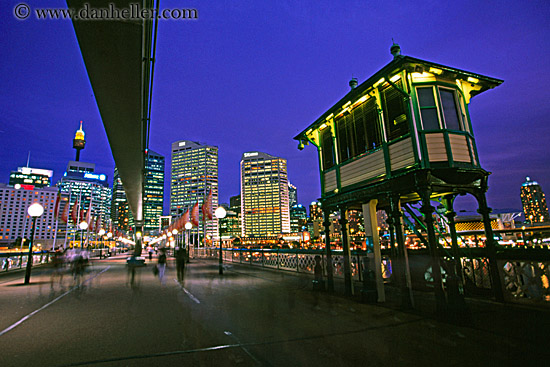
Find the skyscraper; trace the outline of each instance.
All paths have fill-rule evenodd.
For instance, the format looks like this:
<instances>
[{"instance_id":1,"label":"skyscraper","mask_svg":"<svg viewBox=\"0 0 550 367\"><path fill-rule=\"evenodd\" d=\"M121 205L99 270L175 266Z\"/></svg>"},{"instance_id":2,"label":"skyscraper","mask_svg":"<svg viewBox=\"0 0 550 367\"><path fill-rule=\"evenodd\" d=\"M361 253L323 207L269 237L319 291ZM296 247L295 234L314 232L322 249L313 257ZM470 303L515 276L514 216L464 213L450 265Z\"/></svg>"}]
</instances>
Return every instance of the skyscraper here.
<instances>
[{"instance_id":1,"label":"skyscraper","mask_svg":"<svg viewBox=\"0 0 550 367\"><path fill-rule=\"evenodd\" d=\"M231 234L236 237L240 237L242 234L241 223L242 225L241 197L240 193L239 195L231 196L230 199L229 211L230 211L236 214L236 223L233 223L234 227L232 229L233 233Z\"/></svg>"},{"instance_id":2,"label":"skyscraper","mask_svg":"<svg viewBox=\"0 0 550 367\"><path fill-rule=\"evenodd\" d=\"M129 206L120 176L118 173L118 169L115 167L114 171L113 182L111 206L111 219L113 224L120 229L126 232L133 227L134 223L133 217L131 211L129 210Z\"/></svg>"},{"instance_id":3,"label":"skyscraper","mask_svg":"<svg viewBox=\"0 0 550 367\"><path fill-rule=\"evenodd\" d=\"M290 222L291 232L294 233L301 232L303 228L307 229L307 212L306 208L301 204L297 204L290 207Z\"/></svg>"},{"instance_id":4,"label":"skyscraper","mask_svg":"<svg viewBox=\"0 0 550 367\"><path fill-rule=\"evenodd\" d=\"M321 205L321 203L317 201L312 201L309 206L309 212L310 214L308 222L308 229L312 235L314 239L319 238L321 234L324 230L323 221L323 211Z\"/></svg>"},{"instance_id":5,"label":"skyscraper","mask_svg":"<svg viewBox=\"0 0 550 367\"><path fill-rule=\"evenodd\" d=\"M149 150L148 157L146 161L145 189L144 206L144 234L149 235L159 231L159 219L163 213L164 189L164 179L165 157L153 151ZM134 224L134 220L128 204L122 181L118 173L118 169L115 167L113 182L113 190L111 206L111 220L122 230L127 231L133 228Z\"/></svg>"},{"instance_id":6,"label":"skyscraper","mask_svg":"<svg viewBox=\"0 0 550 367\"><path fill-rule=\"evenodd\" d=\"M78 202L80 212L87 210L92 203L91 216L96 218L100 216L102 225L104 227L110 215L111 189L105 174L95 173L95 164L91 163L76 161L70 161L67 166L67 169L62 178L58 181L56 185L59 189L61 194L64 198L68 198L68 205L73 205ZM74 225L70 220L66 228L58 227L58 238L68 232L77 229L78 224Z\"/></svg>"},{"instance_id":7,"label":"skyscraper","mask_svg":"<svg viewBox=\"0 0 550 367\"><path fill-rule=\"evenodd\" d=\"M171 174L170 197L170 214L175 217L192 208L197 202L200 206L204 201L211 190L212 194L212 207L214 212L218 205L218 147L200 144L201 143L186 140L182 140L172 143L171 152ZM206 221L206 234L217 237L218 233L218 227L216 219ZM199 230L199 235L204 234L203 221L200 221Z\"/></svg>"},{"instance_id":8,"label":"skyscraper","mask_svg":"<svg viewBox=\"0 0 550 367\"><path fill-rule=\"evenodd\" d=\"M290 183L290 181L288 182L289 194L289 205L291 209L293 206L298 204L297 187Z\"/></svg>"},{"instance_id":9,"label":"skyscraper","mask_svg":"<svg viewBox=\"0 0 550 367\"><path fill-rule=\"evenodd\" d=\"M159 229L159 219L163 212L164 190L164 181L165 157L151 150L149 150L145 164L146 166L145 188L144 207L144 234L151 234Z\"/></svg>"},{"instance_id":10,"label":"skyscraper","mask_svg":"<svg viewBox=\"0 0 550 367\"><path fill-rule=\"evenodd\" d=\"M50 187L38 188L26 188L22 185L20 188L10 187L4 184L0 184L0 245L4 246L21 246L21 238L31 239L32 220L27 212L28 207L35 202L40 203L44 208L44 213L36 220L35 245L40 244L42 249L50 249L53 243L55 232L56 220L54 217L54 208L57 198L58 192L57 188ZM59 222L60 227L63 222ZM55 245L59 247L59 242ZM28 242L23 243L27 246Z\"/></svg>"},{"instance_id":11,"label":"skyscraper","mask_svg":"<svg viewBox=\"0 0 550 367\"><path fill-rule=\"evenodd\" d=\"M535 181L531 181L530 177L526 177L526 182L522 184L521 191L521 197L523 208L525 215L525 219L531 223L537 223L548 222L550 221L548 209L544 193L540 185Z\"/></svg>"},{"instance_id":12,"label":"skyscraper","mask_svg":"<svg viewBox=\"0 0 550 367\"><path fill-rule=\"evenodd\" d=\"M290 232L290 221L287 167L286 160L260 152L245 152L241 160L241 195L242 217L242 236L271 236Z\"/></svg>"},{"instance_id":13,"label":"skyscraper","mask_svg":"<svg viewBox=\"0 0 550 367\"><path fill-rule=\"evenodd\" d=\"M27 189L48 187L51 185L51 177L54 175L52 170L32 168L28 167L18 167L18 171L12 171L10 175L9 182L9 186L14 187L18 185Z\"/></svg>"},{"instance_id":14,"label":"skyscraper","mask_svg":"<svg viewBox=\"0 0 550 367\"><path fill-rule=\"evenodd\" d=\"M241 236L241 232L240 217L238 213L230 208L227 204L221 204L226 210L226 216L219 220L219 234L221 238L226 239L235 238Z\"/></svg>"}]
</instances>

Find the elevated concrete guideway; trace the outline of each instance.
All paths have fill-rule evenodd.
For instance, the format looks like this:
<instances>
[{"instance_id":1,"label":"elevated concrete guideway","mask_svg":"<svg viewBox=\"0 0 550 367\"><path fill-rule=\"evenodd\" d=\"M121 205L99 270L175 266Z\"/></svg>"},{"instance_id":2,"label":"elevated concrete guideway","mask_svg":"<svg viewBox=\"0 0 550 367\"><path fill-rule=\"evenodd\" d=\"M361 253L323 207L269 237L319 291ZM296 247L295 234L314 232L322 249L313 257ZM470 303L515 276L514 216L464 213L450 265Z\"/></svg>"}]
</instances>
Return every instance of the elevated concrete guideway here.
<instances>
[{"instance_id":1,"label":"elevated concrete guideway","mask_svg":"<svg viewBox=\"0 0 550 367\"><path fill-rule=\"evenodd\" d=\"M547 346L548 312L489 302L470 302L473 316L471 325L460 326L438 321L419 311L404 312L393 307L391 292L385 306L361 304L354 299L312 290L311 277L293 273L284 273L236 264L227 266L223 276L218 275L217 261L192 260L187 269L182 285L175 280L175 267L171 261L163 284L152 274L152 263L139 269L133 287L130 283L124 257L96 261L83 278L83 287L73 287L71 276L65 276L61 285L56 281L51 289L49 268L35 268L31 285L23 286L23 272L0 274L0 366L168 366L177 365L200 366L437 366L515 365L545 365L550 355ZM433 294L416 298L433 307Z\"/></svg>"},{"instance_id":2,"label":"elevated concrete guideway","mask_svg":"<svg viewBox=\"0 0 550 367\"><path fill-rule=\"evenodd\" d=\"M115 162L123 184L131 211L138 227L142 225L143 218L142 207L146 149L148 144L153 65L154 61L153 19L96 19L94 20L72 20L78 42ZM67 0L68 6L73 9L82 9L92 7L96 9L108 9L111 5L118 9L130 10L131 4L150 9L154 5L152 0L96 0L90 5L88 0Z\"/></svg>"}]
</instances>

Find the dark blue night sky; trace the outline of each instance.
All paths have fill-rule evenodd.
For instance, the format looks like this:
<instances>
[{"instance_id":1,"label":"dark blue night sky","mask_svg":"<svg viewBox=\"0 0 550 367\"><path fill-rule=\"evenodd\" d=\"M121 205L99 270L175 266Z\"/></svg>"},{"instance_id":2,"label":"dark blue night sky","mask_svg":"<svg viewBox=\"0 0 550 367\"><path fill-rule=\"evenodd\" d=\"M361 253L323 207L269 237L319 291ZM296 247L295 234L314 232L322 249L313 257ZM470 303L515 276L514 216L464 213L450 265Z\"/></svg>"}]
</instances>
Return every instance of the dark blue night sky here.
<instances>
[{"instance_id":1,"label":"dark blue night sky","mask_svg":"<svg viewBox=\"0 0 550 367\"><path fill-rule=\"evenodd\" d=\"M169 183L169 152L172 141L187 139L218 146L220 197L222 202L239 193L239 162L243 151L257 150L288 159L289 180L298 187L299 202L306 204L320 196L317 155L313 146L300 151L292 138L347 93L349 79L356 76L360 83L391 61L389 49L393 39L401 45L403 54L505 80L501 86L473 98L469 107L482 166L491 173L488 204L495 209L521 208L519 190L527 175L538 182L546 192L550 192L550 102L550 57L550 3L546 1L419 1L415 2L387 1L275 1L162 1L160 8L196 8L200 14L198 20L160 21L154 85L151 149L167 156L166 178ZM27 154L31 151L30 167L54 169L54 183L62 176L68 160L75 159L71 139L83 119L88 147L81 154L81 160L96 163L98 171L112 176L114 164L71 22L67 20L38 20L33 17L21 22L12 15L17 1L2 1L0 8L0 42L2 46L0 104L0 182L8 183L10 171L26 164ZM31 7L66 7L64 1L27 1ZM473 208L473 200L462 200L463 208Z\"/></svg>"}]
</instances>

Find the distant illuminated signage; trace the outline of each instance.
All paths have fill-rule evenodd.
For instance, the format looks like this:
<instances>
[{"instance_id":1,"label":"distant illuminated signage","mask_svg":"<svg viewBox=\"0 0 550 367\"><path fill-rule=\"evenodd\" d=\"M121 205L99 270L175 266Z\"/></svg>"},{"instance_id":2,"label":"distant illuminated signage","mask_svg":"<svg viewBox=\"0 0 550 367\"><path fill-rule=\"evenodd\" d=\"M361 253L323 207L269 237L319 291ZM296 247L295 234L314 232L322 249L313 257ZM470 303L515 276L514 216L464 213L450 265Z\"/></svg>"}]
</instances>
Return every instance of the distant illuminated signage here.
<instances>
[{"instance_id":1,"label":"distant illuminated signage","mask_svg":"<svg viewBox=\"0 0 550 367\"><path fill-rule=\"evenodd\" d=\"M84 173L84 178L100 180L101 181L105 181L106 177L104 174Z\"/></svg>"},{"instance_id":2,"label":"distant illuminated signage","mask_svg":"<svg viewBox=\"0 0 550 367\"><path fill-rule=\"evenodd\" d=\"M182 147L180 146L185 146L186 143L184 142L179 142L179 146Z\"/></svg>"},{"instance_id":3,"label":"distant illuminated signage","mask_svg":"<svg viewBox=\"0 0 550 367\"><path fill-rule=\"evenodd\" d=\"M248 157L258 156L258 152L253 152L251 153L244 153L244 156L245 158Z\"/></svg>"}]
</instances>

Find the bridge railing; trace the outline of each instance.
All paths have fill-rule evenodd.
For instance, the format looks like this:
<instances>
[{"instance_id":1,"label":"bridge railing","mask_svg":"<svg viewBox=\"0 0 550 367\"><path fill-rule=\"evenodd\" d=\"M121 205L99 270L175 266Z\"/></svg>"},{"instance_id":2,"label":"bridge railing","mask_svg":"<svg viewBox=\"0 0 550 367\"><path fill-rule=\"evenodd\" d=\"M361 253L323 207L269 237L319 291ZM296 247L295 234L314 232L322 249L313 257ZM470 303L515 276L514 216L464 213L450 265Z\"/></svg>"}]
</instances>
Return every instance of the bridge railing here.
<instances>
[{"instance_id":1,"label":"bridge railing","mask_svg":"<svg viewBox=\"0 0 550 367\"><path fill-rule=\"evenodd\" d=\"M0 253L0 273L25 268L28 260L28 254L27 250L22 252L18 252ZM50 263L53 256L54 256L55 252L43 250L45 251L39 251L33 252L33 266ZM96 258L107 257L109 249L94 249L89 252L91 258ZM126 249L121 248L117 250L121 252Z\"/></svg>"},{"instance_id":2,"label":"bridge railing","mask_svg":"<svg viewBox=\"0 0 550 367\"><path fill-rule=\"evenodd\" d=\"M288 249L234 248L224 248L222 252L224 261L244 264L281 270L312 274L314 273L315 257L320 255L323 271L323 276L326 276L329 268L327 261L325 250ZM362 260L366 255L366 251L353 251L351 259L352 276L355 281L362 281L363 262ZM344 278L344 262L343 251L333 250L331 255L333 276L337 278ZM204 248L194 249L195 256L203 258L219 258L218 247L208 247ZM388 256L383 256L383 275L385 279L389 279L391 275L391 262Z\"/></svg>"},{"instance_id":3,"label":"bridge railing","mask_svg":"<svg viewBox=\"0 0 550 367\"><path fill-rule=\"evenodd\" d=\"M0 253L0 272L6 272L24 268L26 267L29 256L28 257L28 252L13 252L11 253ZM53 253L48 251L37 251L32 253L33 259L32 265L46 264L50 262L52 257Z\"/></svg>"},{"instance_id":4,"label":"bridge railing","mask_svg":"<svg viewBox=\"0 0 550 367\"><path fill-rule=\"evenodd\" d=\"M499 249L497 262L505 299L509 302L532 304L550 305L550 250L547 246L536 249L529 248L517 249ZM331 267L327 262L325 250L241 248L224 248L222 253L224 262L231 262L285 271L314 274L315 256L320 256L324 278L330 268L334 278L344 278L344 257L342 251L333 250L331 255L332 261ZM461 264L465 295L470 297L489 298L493 295L488 259L483 248L474 251L470 250L461 253ZM426 250L408 251L408 257L412 288L419 290L433 290L433 281L430 257ZM351 251L351 271L353 281L363 281L364 259L368 254L364 251ZM389 250L382 255L382 272L385 283L392 284L392 260ZM215 259L219 257L218 247L195 249L195 256ZM441 257L441 266L444 284L446 284L447 276L453 264L452 259Z\"/></svg>"}]
</instances>

